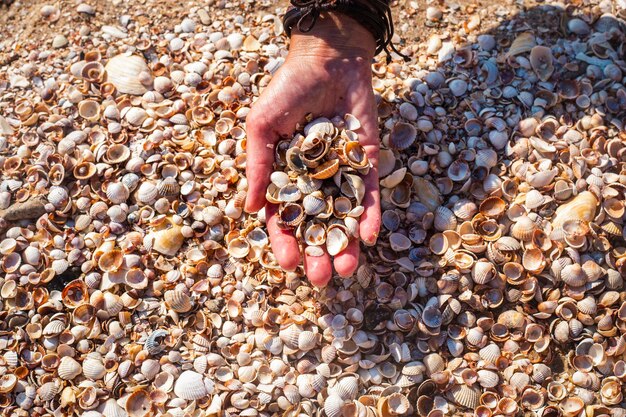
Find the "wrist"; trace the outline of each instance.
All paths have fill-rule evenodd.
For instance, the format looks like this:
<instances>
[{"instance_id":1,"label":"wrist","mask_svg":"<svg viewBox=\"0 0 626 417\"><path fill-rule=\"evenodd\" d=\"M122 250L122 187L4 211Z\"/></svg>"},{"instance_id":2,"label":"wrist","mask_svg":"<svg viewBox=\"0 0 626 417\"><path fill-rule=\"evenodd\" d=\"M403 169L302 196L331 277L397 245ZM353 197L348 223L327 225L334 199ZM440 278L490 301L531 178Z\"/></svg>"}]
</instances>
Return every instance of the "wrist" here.
<instances>
[{"instance_id":1,"label":"wrist","mask_svg":"<svg viewBox=\"0 0 626 417\"><path fill-rule=\"evenodd\" d=\"M350 17L341 13L327 12L329 13L321 13L315 25L306 33L301 32L294 26L292 32L289 56L298 58L307 57L337 59L356 59L364 62L369 66L376 50L376 42L373 36L366 28Z\"/></svg>"}]
</instances>

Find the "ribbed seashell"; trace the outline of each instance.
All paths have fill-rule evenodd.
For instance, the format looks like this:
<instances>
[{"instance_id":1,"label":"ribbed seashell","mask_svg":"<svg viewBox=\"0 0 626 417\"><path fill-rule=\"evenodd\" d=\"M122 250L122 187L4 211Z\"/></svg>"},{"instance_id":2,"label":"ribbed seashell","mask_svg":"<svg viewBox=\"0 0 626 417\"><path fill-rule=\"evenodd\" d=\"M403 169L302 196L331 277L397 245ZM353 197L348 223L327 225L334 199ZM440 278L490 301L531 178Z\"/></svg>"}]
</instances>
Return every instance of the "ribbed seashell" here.
<instances>
[{"instance_id":1,"label":"ribbed seashell","mask_svg":"<svg viewBox=\"0 0 626 417\"><path fill-rule=\"evenodd\" d=\"M410 147L415 141L417 136L417 132L416 128L412 124L401 122L396 122L389 134L389 147L393 149L400 150L404 150Z\"/></svg>"},{"instance_id":2,"label":"ribbed seashell","mask_svg":"<svg viewBox=\"0 0 626 417\"><path fill-rule=\"evenodd\" d=\"M135 55L128 56L124 55L119 55L110 59L105 67L107 75L107 81L112 83L120 94L142 95L148 91L145 85L140 81L142 73L151 73L144 59L139 56Z\"/></svg>"},{"instance_id":3,"label":"ribbed seashell","mask_svg":"<svg viewBox=\"0 0 626 417\"><path fill-rule=\"evenodd\" d=\"M303 208L301 204L297 203L287 203L282 206L279 212L279 217L281 221L285 226L292 227L296 227L303 221L305 217L305 213Z\"/></svg>"},{"instance_id":4,"label":"ribbed seashell","mask_svg":"<svg viewBox=\"0 0 626 417\"><path fill-rule=\"evenodd\" d=\"M198 400L204 397L208 394L202 375L193 371L187 370L182 372L176 381L174 388L174 393L179 397L186 400Z\"/></svg>"},{"instance_id":5,"label":"ribbed seashell","mask_svg":"<svg viewBox=\"0 0 626 417\"><path fill-rule=\"evenodd\" d=\"M85 376L90 379L95 381L103 378L106 373L106 370L101 360L99 359L87 357L82 364L82 371Z\"/></svg>"},{"instance_id":6,"label":"ribbed seashell","mask_svg":"<svg viewBox=\"0 0 626 417\"><path fill-rule=\"evenodd\" d=\"M588 296L577 302L577 306L578 310L584 314L587 314L592 316L596 314L597 310L597 306L595 298L592 296Z\"/></svg>"},{"instance_id":7,"label":"ribbed seashell","mask_svg":"<svg viewBox=\"0 0 626 417\"><path fill-rule=\"evenodd\" d=\"M314 169L312 173L310 173L311 178L316 179L322 180L330 178L336 174L339 168L339 160L329 160L319 165L319 166Z\"/></svg>"},{"instance_id":8,"label":"ribbed seashell","mask_svg":"<svg viewBox=\"0 0 626 417\"><path fill-rule=\"evenodd\" d=\"M435 211L434 226L436 230L440 231L455 230L457 226L457 221L456 217L452 211L446 207L440 205Z\"/></svg>"},{"instance_id":9,"label":"ribbed seashell","mask_svg":"<svg viewBox=\"0 0 626 417\"><path fill-rule=\"evenodd\" d=\"M66 380L72 380L82 373L82 369L81 364L71 357L66 356L62 358L57 371L59 378Z\"/></svg>"},{"instance_id":10,"label":"ribbed seashell","mask_svg":"<svg viewBox=\"0 0 626 417\"><path fill-rule=\"evenodd\" d=\"M299 175L296 180L296 184L301 193L305 194L310 194L320 189L322 185L323 181L318 179L312 178L307 175Z\"/></svg>"},{"instance_id":11,"label":"ribbed seashell","mask_svg":"<svg viewBox=\"0 0 626 417\"><path fill-rule=\"evenodd\" d=\"M584 271L580 264L575 263L575 264L566 265L560 272L560 277L563 282L568 285L574 287L580 287L584 285L587 281L587 276Z\"/></svg>"},{"instance_id":12,"label":"ribbed seashell","mask_svg":"<svg viewBox=\"0 0 626 417\"><path fill-rule=\"evenodd\" d=\"M478 208L475 203L469 200L465 199L461 199L455 203L452 209L454 215L462 220L469 220L478 212Z\"/></svg>"},{"instance_id":13,"label":"ribbed seashell","mask_svg":"<svg viewBox=\"0 0 626 417\"><path fill-rule=\"evenodd\" d=\"M349 376L341 378L333 390L336 394L344 400L351 400L355 399L358 393L359 387L357 378Z\"/></svg>"},{"instance_id":14,"label":"ribbed seashell","mask_svg":"<svg viewBox=\"0 0 626 417\"><path fill-rule=\"evenodd\" d=\"M478 284L485 284L493 279L496 275L493 265L489 262L483 261L479 261L474 264L472 271L472 279Z\"/></svg>"},{"instance_id":15,"label":"ribbed seashell","mask_svg":"<svg viewBox=\"0 0 626 417\"><path fill-rule=\"evenodd\" d=\"M55 381L50 381L41 385L37 390L37 394L42 401L49 401L55 397L61 390L61 385Z\"/></svg>"},{"instance_id":16,"label":"ribbed seashell","mask_svg":"<svg viewBox=\"0 0 626 417\"><path fill-rule=\"evenodd\" d=\"M339 417L343 415L343 407L345 402L339 395L335 394L331 394L325 399L324 404L324 411L327 417Z\"/></svg>"},{"instance_id":17,"label":"ribbed seashell","mask_svg":"<svg viewBox=\"0 0 626 417\"><path fill-rule=\"evenodd\" d=\"M169 290L164 293L164 298L167 303L171 309L177 312L184 313L190 311L193 305L190 296L186 293L180 290Z\"/></svg>"},{"instance_id":18,"label":"ribbed seashell","mask_svg":"<svg viewBox=\"0 0 626 417\"><path fill-rule=\"evenodd\" d=\"M106 193L107 197L112 203L116 204L120 204L126 202L130 194L129 190L123 183L119 182L113 182L108 185L106 189Z\"/></svg>"},{"instance_id":19,"label":"ribbed seashell","mask_svg":"<svg viewBox=\"0 0 626 417\"><path fill-rule=\"evenodd\" d=\"M491 343L479 350L479 354L481 359L488 363L495 364L497 360L501 355L501 351L498 345L494 343Z\"/></svg>"},{"instance_id":20,"label":"ribbed seashell","mask_svg":"<svg viewBox=\"0 0 626 417\"><path fill-rule=\"evenodd\" d=\"M478 390L474 388L463 385L456 385L450 388L450 396L452 401L462 406L467 408L474 409L478 406L480 399L480 394Z\"/></svg>"},{"instance_id":21,"label":"ribbed seashell","mask_svg":"<svg viewBox=\"0 0 626 417\"><path fill-rule=\"evenodd\" d=\"M519 217L513 226L512 225L511 232L512 236L519 240L526 241L530 240L534 231L536 227L535 223L527 216L523 216Z\"/></svg>"},{"instance_id":22,"label":"ribbed seashell","mask_svg":"<svg viewBox=\"0 0 626 417\"><path fill-rule=\"evenodd\" d=\"M67 202L69 198L68 192L65 188L58 186L53 186L50 190L47 198L50 203L54 205L54 207L58 209L63 207Z\"/></svg>"},{"instance_id":23,"label":"ribbed seashell","mask_svg":"<svg viewBox=\"0 0 626 417\"><path fill-rule=\"evenodd\" d=\"M163 179L156 185L156 189L159 195L163 197L170 198L174 197L178 195L180 191L180 187L177 180L172 177L168 177Z\"/></svg>"},{"instance_id":24,"label":"ribbed seashell","mask_svg":"<svg viewBox=\"0 0 626 417\"><path fill-rule=\"evenodd\" d=\"M477 370L478 376L478 381L481 386L485 388L493 388L498 385L499 381L499 377L497 372L485 369Z\"/></svg>"},{"instance_id":25,"label":"ribbed seashell","mask_svg":"<svg viewBox=\"0 0 626 417\"><path fill-rule=\"evenodd\" d=\"M445 369L446 364L443 358L440 354L436 353L432 353L425 356L422 361L426 369L426 374L429 376L434 373L439 372Z\"/></svg>"},{"instance_id":26,"label":"ribbed seashell","mask_svg":"<svg viewBox=\"0 0 626 417\"><path fill-rule=\"evenodd\" d=\"M143 182L139 187L136 193L136 197L139 202L146 204L150 204L154 202L158 198L159 194L159 190L157 189L156 185L150 182Z\"/></svg>"}]
</instances>

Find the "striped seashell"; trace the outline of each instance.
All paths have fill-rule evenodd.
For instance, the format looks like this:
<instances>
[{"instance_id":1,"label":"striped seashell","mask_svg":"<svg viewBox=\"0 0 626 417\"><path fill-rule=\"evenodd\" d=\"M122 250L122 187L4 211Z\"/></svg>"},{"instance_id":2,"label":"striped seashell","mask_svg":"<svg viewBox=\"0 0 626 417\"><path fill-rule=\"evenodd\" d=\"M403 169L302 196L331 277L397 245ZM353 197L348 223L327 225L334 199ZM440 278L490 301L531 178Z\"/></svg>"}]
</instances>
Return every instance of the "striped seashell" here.
<instances>
[{"instance_id":1,"label":"striped seashell","mask_svg":"<svg viewBox=\"0 0 626 417\"><path fill-rule=\"evenodd\" d=\"M46 402L52 400L61 390L61 385L55 381L51 381L43 384L37 389L37 394L42 401Z\"/></svg>"},{"instance_id":2,"label":"striped seashell","mask_svg":"<svg viewBox=\"0 0 626 417\"><path fill-rule=\"evenodd\" d=\"M66 323L60 320L54 320L50 322L43 328L43 336L50 337L56 336L60 334L64 331L66 327Z\"/></svg>"},{"instance_id":3,"label":"striped seashell","mask_svg":"<svg viewBox=\"0 0 626 417\"><path fill-rule=\"evenodd\" d=\"M178 397L189 401L203 399L208 393L202 375L193 371L187 370L182 372L176 381L174 388L174 392Z\"/></svg>"},{"instance_id":4,"label":"striped seashell","mask_svg":"<svg viewBox=\"0 0 626 417\"><path fill-rule=\"evenodd\" d=\"M13 351L14 350L10 350L6 352L5 352L3 356L4 359L7 366L12 367L16 367L19 363L19 358L17 352Z\"/></svg>"},{"instance_id":5,"label":"striped seashell","mask_svg":"<svg viewBox=\"0 0 626 417\"><path fill-rule=\"evenodd\" d=\"M521 216L511 228L511 232L512 236L519 240L526 241L530 240L534 231L536 227L535 223L527 216Z\"/></svg>"},{"instance_id":6,"label":"striped seashell","mask_svg":"<svg viewBox=\"0 0 626 417\"><path fill-rule=\"evenodd\" d=\"M166 302L172 310L180 313L184 313L190 311L192 307L191 297L186 293L182 291L178 290L169 290L164 293L164 298Z\"/></svg>"},{"instance_id":7,"label":"striped seashell","mask_svg":"<svg viewBox=\"0 0 626 417\"><path fill-rule=\"evenodd\" d=\"M150 204L154 202L158 198L159 192L156 185L152 183L148 182L143 182L139 187L136 193L136 197L139 202L146 204Z\"/></svg>"},{"instance_id":8,"label":"striped seashell","mask_svg":"<svg viewBox=\"0 0 626 417\"><path fill-rule=\"evenodd\" d=\"M530 378L528 374L520 372L514 372L509 379L509 384L517 389L518 392L522 392L530 383Z\"/></svg>"},{"instance_id":9,"label":"striped seashell","mask_svg":"<svg viewBox=\"0 0 626 417\"><path fill-rule=\"evenodd\" d=\"M177 180L172 177L168 177L163 179L157 184L156 188L159 195L167 198L174 197L178 195L180 191L180 187Z\"/></svg>"},{"instance_id":10,"label":"striped seashell","mask_svg":"<svg viewBox=\"0 0 626 417\"><path fill-rule=\"evenodd\" d=\"M452 211L446 207L440 206L435 210L434 224L435 230L442 231L455 230L457 226L457 221L456 217Z\"/></svg>"},{"instance_id":11,"label":"striped seashell","mask_svg":"<svg viewBox=\"0 0 626 417\"><path fill-rule=\"evenodd\" d=\"M96 358L91 358L89 357L83 361L82 366L83 375L87 378L95 381L103 378L106 373L106 370L101 360Z\"/></svg>"},{"instance_id":12,"label":"striped seashell","mask_svg":"<svg viewBox=\"0 0 626 417\"><path fill-rule=\"evenodd\" d=\"M584 271L582 267L577 263L564 266L560 272L560 277L563 282L568 285L574 287L580 287L584 285L587 281L587 276Z\"/></svg>"},{"instance_id":13,"label":"striped seashell","mask_svg":"<svg viewBox=\"0 0 626 417\"><path fill-rule=\"evenodd\" d=\"M153 379L159 372L161 367L160 366L159 361L152 359L148 359L143 361L141 365L141 372L145 378L149 381Z\"/></svg>"},{"instance_id":14,"label":"striped seashell","mask_svg":"<svg viewBox=\"0 0 626 417\"><path fill-rule=\"evenodd\" d=\"M71 357L67 356L62 358L57 371L58 377L64 380L72 380L82 373L82 369L81 364Z\"/></svg>"},{"instance_id":15,"label":"striped seashell","mask_svg":"<svg viewBox=\"0 0 626 417\"><path fill-rule=\"evenodd\" d=\"M358 393L359 386L357 377L348 376L350 377L345 377L341 378L335 387L333 387L333 392L337 394L341 398L346 401L355 399Z\"/></svg>"},{"instance_id":16,"label":"striped seashell","mask_svg":"<svg viewBox=\"0 0 626 417\"><path fill-rule=\"evenodd\" d=\"M104 219L108 210L108 206L105 202L101 201L97 201L90 207L89 212L89 216L94 219Z\"/></svg>"},{"instance_id":17,"label":"striped seashell","mask_svg":"<svg viewBox=\"0 0 626 417\"><path fill-rule=\"evenodd\" d=\"M592 315L592 316L596 314L597 310L597 304L595 298L592 296L588 296L577 302L577 307L580 312L584 314Z\"/></svg>"},{"instance_id":18,"label":"striped seashell","mask_svg":"<svg viewBox=\"0 0 626 417\"><path fill-rule=\"evenodd\" d=\"M63 207L67 202L69 198L68 192L65 188L58 186L52 186L49 191L47 199L50 203L54 205L55 208L59 209Z\"/></svg>"},{"instance_id":19,"label":"striped seashell","mask_svg":"<svg viewBox=\"0 0 626 417\"><path fill-rule=\"evenodd\" d=\"M483 342L485 335L482 329L478 327L475 327L467 331L466 339L471 345L478 346L483 343Z\"/></svg>"},{"instance_id":20,"label":"striped seashell","mask_svg":"<svg viewBox=\"0 0 626 417\"><path fill-rule=\"evenodd\" d=\"M302 351L308 351L314 348L317 342L317 338L316 334L310 331L302 331L298 337L298 349Z\"/></svg>"},{"instance_id":21,"label":"striped seashell","mask_svg":"<svg viewBox=\"0 0 626 417\"><path fill-rule=\"evenodd\" d=\"M146 340L144 347L150 355L155 355L159 353L164 349L160 342L168 335L167 331L162 329L158 329L151 333Z\"/></svg>"},{"instance_id":22,"label":"striped seashell","mask_svg":"<svg viewBox=\"0 0 626 417\"><path fill-rule=\"evenodd\" d=\"M312 193L320 189L323 183L323 181L319 179L312 178L307 175L299 175L296 180L296 185L301 192L303 194L307 195Z\"/></svg>"},{"instance_id":23,"label":"striped seashell","mask_svg":"<svg viewBox=\"0 0 626 417\"><path fill-rule=\"evenodd\" d=\"M322 348L321 353L321 358L324 363L332 363L336 357L337 355L337 350L334 346L330 345L327 345Z\"/></svg>"},{"instance_id":24,"label":"striped seashell","mask_svg":"<svg viewBox=\"0 0 626 417\"><path fill-rule=\"evenodd\" d=\"M518 239L507 236L503 236L495 242L495 245L498 250L504 252L509 252L516 251L521 249L521 245Z\"/></svg>"},{"instance_id":25,"label":"striped seashell","mask_svg":"<svg viewBox=\"0 0 626 417\"><path fill-rule=\"evenodd\" d=\"M254 381L256 379L257 375L257 371L255 367L253 366L241 366L237 371L238 380L242 382L243 383L250 383Z\"/></svg>"},{"instance_id":26,"label":"striped seashell","mask_svg":"<svg viewBox=\"0 0 626 417\"><path fill-rule=\"evenodd\" d=\"M436 353L432 353L425 356L422 361L425 367L426 374L429 376L437 372L443 371L445 368L445 362L443 358L440 354Z\"/></svg>"},{"instance_id":27,"label":"striped seashell","mask_svg":"<svg viewBox=\"0 0 626 417\"><path fill-rule=\"evenodd\" d=\"M324 411L327 417L341 417L343 414L343 408L345 401L339 395L335 394L331 394L325 399L324 404Z\"/></svg>"},{"instance_id":28,"label":"striped seashell","mask_svg":"<svg viewBox=\"0 0 626 417\"><path fill-rule=\"evenodd\" d=\"M479 350L480 357L486 362L489 363L494 364L501 355L501 351L498 345L492 343Z\"/></svg>"},{"instance_id":29,"label":"striped seashell","mask_svg":"<svg viewBox=\"0 0 626 417\"><path fill-rule=\"evenodd\" d=\"M482 369L477 371L479 384L484 388L493 388L497 386L499 381L499 377L497 372L492 371L490 370Z\"/></svg>"},{"instance_id":30,"label":"striped seashell","mask_svg":"<svg viewBox=\"0 0 626 417\"><path fill-rule=\"evenodd\" d=\"M124 184L120 182L119 183L111 183L107 186L106 193L107 197L112 203L117 204L125 203L128 198L130 193L128 188Z\"/></svg>"},{"instance_id":31,"label":"striped seashell","mask_svg":"<svg viewBox=\"0 0 626 417\"><path fill-rule=\"evenodd\" d=\"M480 399L480 392L475 388L464 385L456 385L449 389L449 395L452 401L457 404L463 407L467 408L474 409L478 406Z\"/></svg>"},{"instance_id":32,"label":"striped seashell","mask_svg":"<svg viewBox=\"0 0 626 417\"><path fill-rule=\"evenodd\" d=\"M533 369L532 378L536 383L541 384L549 378L552 374L552 369L548 365L541 363L533 364Z\"/></svg>"},{"instance_id":33,"label":"striped seashell","mask_svg":"<svg viewBox=\"0 0 626 417\"><path fill-rule=\"evenodd\" d=\"M299 336L302 331L297 325L293 324L287 327L280 330L279 335L280 338L285 345L291 348L296 349L298 348Z\"/></svg>"},{"instance_id":34,"label":"striped seashell","mask_svg":"<svg viewBox=\"0 0 626 417\"><path fill-rule=\"evenodd\" d=\"M293 385L288 385L283 388L283 393L284 395L291 404L296 404L300 402L301 398L297 387Z\"/></svg>"},{"instance_id":35,"label":"striped seashell","mask_svg":"<svg viewBox=\"0 0 626 417\"><path fill-rule=\"evenodd\" d=\"M108 398L104 403L99 411L101 412L102 416L111 417L128 417L128 415L124 408L120 406L115 398Z\"/></svg>"}]
</instances>

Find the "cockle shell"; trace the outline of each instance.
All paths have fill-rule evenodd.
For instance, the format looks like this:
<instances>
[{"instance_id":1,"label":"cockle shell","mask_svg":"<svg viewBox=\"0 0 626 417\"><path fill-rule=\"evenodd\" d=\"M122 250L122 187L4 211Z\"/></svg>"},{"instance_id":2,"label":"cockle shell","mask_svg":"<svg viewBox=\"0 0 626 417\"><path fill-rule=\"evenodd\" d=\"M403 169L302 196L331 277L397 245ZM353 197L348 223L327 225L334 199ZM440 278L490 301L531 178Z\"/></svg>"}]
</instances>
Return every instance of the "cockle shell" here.
<instances>
[{"instance_id":1,"label":"cockle shell","mask_svg":"<svg viewBox=\"0 0 626 417\"><path fill-rule=\"evenodd\" d=\"M554 71L553 58L551 49L545 46L534 46L530 52L529 60L532 68L539 78L539 79L543 81L547 81L550 77Z\"/></svg>"},{"instance_id":2,"label":"cockle shell","mask_svg":"<svg viewBox=\"0 0 626 417\"><path fill-rule=\"evenodd\" d=\"M210 394L209 390L206 385L201 374L188 370L183 372L182 372L176 381L174 388L174 393L179 397L186 400L198 400L204 397L208 394Z\"/></svg>"},{"instance_id":3,"label":"cockle shell","mask_svg":"<svg viewBox=\"0 0 626 417\"><path fill-rule=\"evenodd\" d=\"M192 307L191 299L188 294L180 290L170 290L165 292L164 298L172 310L183 313L190 311Z\"/></svg>"},{"instance_id":4,"label":"cockle shell","mask_svg":"<svg viewBox=\"0 0 626 417\"><path fill-rule=\"evenodd\" d=\"M67 356L62 358L57 371L59 378L66 380L71 380L81 374L82 370L81 364L71 357Z\"/></svg>"},{"instance_id":5,"label":"cockle shell","mask_svg":"<svg viewBox=\"0 0 626 417\"><path fill-rule=\"evenodd\" d=\"M118 55L108 60L105 68L107 75L107 81L111 82L116 87L117 91L123 94L142 95L149 90L140 80L140 76L143 72L149 74L150 71L144 59L136 55Z\"/></svg>"},{"instance_id":6,"label":"cockle shell","mask_svg":"<svg viewBox=\"0 0 626 417\"><path fill-rule=\"evenodd\" d=\"M563 226L566 221L571 220L581 220L587 222L591 222L595 214L598 201L594 194L585 190L569 202L557 208L552 224L553 229L556 230Z\"/></svg>"},{"instance_id":7,"label":"cockle shell","mask_svg":"<svg viewBox=\"0 0 626 417\"><path fill-rule=\"evenodd\" d=\"M398 151L404 150L410 147L415 142L417 135L417 131L415 127L411 124L403 122L397 122L392 129L389 135L389 146L393 149L400 150Z\"/></svg>"}]
</instances>

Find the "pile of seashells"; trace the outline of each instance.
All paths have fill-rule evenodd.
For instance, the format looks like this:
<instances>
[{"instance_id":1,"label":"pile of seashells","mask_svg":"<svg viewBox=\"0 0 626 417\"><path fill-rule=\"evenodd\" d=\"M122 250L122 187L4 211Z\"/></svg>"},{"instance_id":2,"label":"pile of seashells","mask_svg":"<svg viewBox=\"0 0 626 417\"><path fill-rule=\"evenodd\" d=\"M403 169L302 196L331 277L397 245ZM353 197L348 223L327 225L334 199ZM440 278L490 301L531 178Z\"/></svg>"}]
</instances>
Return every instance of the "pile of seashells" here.
<instances>
[{"instance_id":1,"label":"pile of seashells","mask_svg":"<svg viewBox=\"0 0 626 417\"><path fill-rule=\"evenodd\" d=\"M323 246L332 257L345 249L351 239L359 237L358 220L365 208L361 205L365 192L365 186L361 175L367 175L371 165L364 148L359 142L357 132L361 127L360 122L350 113L344 117L336 117L331 120L324 118L318 118L310 122L304 127L303 134L298 133L290 140L284 140L277 143L275 169L281 169L272 173L266 196L267 201L279 205L279 221L283 227L296 229L296 235L306 246L305 252L310 256L321 256L324 252Z\"/></svg>"},{"instance_id":2,"label":"pile of seashells","mask_svg":"<svg viewBox=\"0 0 626 417\"><path fill-rule=\"evenodd\" d=\"M377 246L364 248L356 275L318 290L309 286L301 270L284 272L275 263L264 224L266 214L245 214L246 114L286 57L285 33L278 15L217 12L194 7L170 32L121 16L119 24L71 34L48 49L42 45L20 46L0 75L0 415L20 416L147 417L219 416L352 417L429 416L625 416L623 383L626 379L626 244L624 237L626 162L625 11L609 2L591 2L561 13L563 37L553 38L521 17L510 20L498 36L479 30L487 9L468 17L430 5L425 16L436 33L423 45L406 46L413 62L378 60L373 66L382 142L378 165L383 223ZM318 184L303 179L334 163L338 173L307 196L336 196L323 207L349 231L359 215L359 174L369 165L355 139L357 121L348 115L331 121L316 119L301 134L279 146L279 170L267 196L283 203L283 223L291 220L291 197L307 211L300 186ZM309 151L322 156L330 139L329 150L316 168L304 163ZM61 15L56 5L42 8L42 22ZM11 40L1 40L0 54L7 53ZM453 21L454 35L441 28Z\"/></svg>"}]
</instances>

